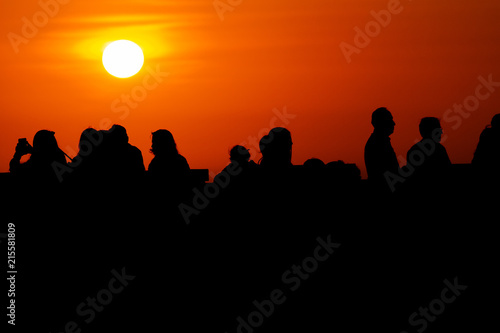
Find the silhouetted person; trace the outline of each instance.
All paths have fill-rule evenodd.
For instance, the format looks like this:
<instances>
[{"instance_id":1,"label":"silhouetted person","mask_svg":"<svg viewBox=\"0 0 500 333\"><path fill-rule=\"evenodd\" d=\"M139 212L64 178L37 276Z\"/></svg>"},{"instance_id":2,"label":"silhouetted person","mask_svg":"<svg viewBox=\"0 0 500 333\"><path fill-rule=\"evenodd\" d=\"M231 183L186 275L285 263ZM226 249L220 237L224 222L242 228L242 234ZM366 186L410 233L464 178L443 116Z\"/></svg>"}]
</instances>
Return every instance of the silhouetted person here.
<instances>
[{"instance_id":1,"label":"silhouetted person","mask_svg":"<svg viewBox=\"0 0 500 333\"><path fill-rule=\"evenodd\" d=\"M297 183L301 184L301 185L305 192L314 193L312 192L317 192L325 185L326 177L326 166L324 162L320 159L316 158L310 158L303 163L303 168L296 171L301 170L301 172L297 174L293 174L296 179L298 175Z\"/></svg>"},{"instance_id":2,"label":"silhouetted person","mask_svg":"<svg viewBox=\"0 0 500 333\"><path fill-rule=\"evenodd\" d=\"M304 162L303 166L308 169L313 170L323 169L326 165L325 164L321 159L315 158L310 158Z\"/></svg>"},{"instance_id":3,"label":"silhouetted person","mask_svg":"<svg viewBox=\"0 0 500 333\"><path fill-rule=\"evenodd\" d=\"M141 151L136 147L130 144L126 130L123 126L115 124L105 135L103 149L104 158L106 161L105 171L110 178L110 182L122 184L129 181L134 182L140 181L144 175L145 169Z\"/></svg>"},{"instance_id":4,"label":"silhouetted person","mask_svg":"<svg viewBox=\"0 0 500 333\"><path fill-rule=\"evenodd\" d=\"M440 144L443 132L438 118L432 117L424 117L419 124L419 131L423 139L411 147L407 154L407 170L411 173L411 177L413 184L417 188L423 188L427 186L433 186L442 185L446 178L449 174L451 169L451 162L444 146Z\"/></svg>"},{"instance_id":5,"label":"silhouetted person","mask_svg":"<svg viewBox=\"0 0 500 333\"><path fill-rule=\"evenodd\" d=\"M160 129L152 133L152 141L151 152L155 156L150 163L148 167L148 175L153 182L158 182L163 186L165 191L175 192L180 190L184 191L191 186L190 173L190 168L186 159L178 152L176 143L170 131L164 129Z\"/></svg>"},{"instance_id":6,"label":"silhouetted person","mask_svg":"<svg viewBox=\"0 0 500 333\"><path fill-rule=\"evenodd\" d=\"M497 114L492 118L491 125L486 127L482 132L472 161L473 166L480 177L486 180L489 179L494 179L498 181L500 177L498 174L500 171L500 114Z\"/></svg>"},{"instance_id":7,"label":"silhouetted person","mask_svg":"<svg viewBox=\"0 0 500 333\"><path fill-rule=\"evenodd\" d=\"M353 184L359 182L361 179L361 173L358 167L354 164L347 164L341 160L333 161L326 164L326 168L332 173L332 175L336 181L341 182L347 184Z\"/></svg>"},{"instance_id":8,"label":"silhouetted person","mask_svg":"<svg viewBox=\"0 0 500 333\"><path fill-rule=\"evenodd\" d=\"M239 145L235 145L230 151L230 156L229 158L231 163L236 163L245 170L249 168L252 168L257 166L258 165L254 162L249 160L251 156L248 149L243 146Z\"/></svg>"},{"instance_id":9,"label":"silhouetted person","mask_svg":"<svg viewBox=\"0 0 500 333\"><path fill-rule=\"evenodd\" d=\"M223 169L220 173L215 176L214 181L219 177L226 177L230 176L229 180L230 184L239 183L249 175L247 170L256 170L258 166L254 161L250 161L251 156L248 149L240 145L236 145L230 149L229 156L230 164Z\"/></svg>"},{"instance_id":10,"label":"silhouetted person","mask_svg":"<svg viewBox=\"0 0 500 333\"><path fill-rule=\"evenodd\" d=\"M96 185L106 181L105 177L107 176L104 171L107 162L104 152L105 145L104 143L106 131L99 131L93 128L87 128L81 134L79 142L79 151L77 155L71 163L73 170L70 176L77 187L83 185L87 187L91 184Z\"/></svg>"},{"instance_id":11,"label":"silhouetted person","mask_svg":"<svg viewBox=\"0 0 500 333\"><path fill-rule=\"evenodd\" d=\"M292 166L291 160L292 156L292 143L291 134L287 129L280 127L276 127L271 130L268 135L265 136L261 139L259 144L262 156L260 164L263 168L270 169L281 169L288 168Z\"/></svg>"},{"instance_id":12,"label":"silhouetted person","mask_svg":"<svg viewBox=\"0 0 500 333\"><path fill-rule=\"evenodd\" d=\"M240 203L244 202L254 195L256 194L252 191L255 185L255 180L260 176L260 170L258 166L254 161L250 161L251 156L248 149L241 145L237 145L232 147L229 153L229 157L230 163L219 173L215 176L213 182L221 187L221 195L219 197L223 203L227 208L226 212L233 211L235 216L240 215L241 211L238 212Z\"/></svg>"},{"instance_id":13,"label":"silhouetted person","mask_svg":"<svg viewBox=\"0 0 500 333\"><path fill-rule=\"evenodd\" d=\"M29 183L35 183L41 185L53 185L59 183L56 173L53 167L54 161L63 166L67 166L65 155L58 146L57 141L52 131L44 130L40 130L35 135L33 139L33 148L26 141L22 140L18 142L14 156L10 162L10 172L15 175L19 176L20 179L25 180ZM21 157L27 154L32 154L26 163L20 163Z\"/></svg>"},{"instance_id":14,"label":"silhouetted person","mask_svg":"<svg viewBox=\"0 0 500 333\"><path fill-rule=\"evenodd\" d=\"M375 129L365 145L364 156L369 182L374 186L380 188L388 189L385 177L386 172L397 174L399 166L396 155L390 141L390 136L394 131L395 123L391 113L386 108L382 107L375 110L372 114L372 118L371 123Z\"/></svg>"},{"instance_id":15,"label":"silhouetted person","mask_svg":"<svg viewBox=\"0 0 500 333\"><path fill-rule=\"evenodd\" d=\"M350 197L346 194L358 193L359 189L358 185L360 184L361 176L359 168L354 164L346 164L341 160L328 162L325 167L326 171L326 176L324 180L327 185L334 195L335 194L343 200Z\"/></svg>"}]
</instances>

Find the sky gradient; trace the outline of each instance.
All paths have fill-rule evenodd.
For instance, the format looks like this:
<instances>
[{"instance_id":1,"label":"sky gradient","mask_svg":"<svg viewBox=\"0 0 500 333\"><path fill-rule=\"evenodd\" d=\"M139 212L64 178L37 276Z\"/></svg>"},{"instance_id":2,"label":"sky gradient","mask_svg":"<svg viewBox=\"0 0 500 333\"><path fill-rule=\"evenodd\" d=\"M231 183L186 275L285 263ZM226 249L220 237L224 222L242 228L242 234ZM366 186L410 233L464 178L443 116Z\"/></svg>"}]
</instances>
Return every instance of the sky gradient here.
<instances>
[{"instance_id":1,"label":"sky gradient","mask_svg":"<svg viewBox=\"0 0 500 333\"><path fill-rule=\"evenodd\" d=\"M79 136L85 128L108 129L114 122L127 128L131 144L142 150L146 168L153 156L150 152L151 132L163 128L171 130L179 149L193 168L207 168L216 173L228 163L228 151L233 145L245 143L256 161L261 157L255 142L273 126L285 126L292 132L294 165L316 156L326 162L338 160L357 164L366 177L362 150L372 130L370 122L371 111L383 105L393 113L396 127L391 141L397 155L404 156L418 138L419 119L428 115L440 118L446 138L443 142L453 163L470 163L481 132L495 114L500 112L500 1L428 0L377 1L275 0L223 0L215 3L211 0L168 1L146 0L59 0L25 0L16 2L2 2L0 9L1 98L0 103L0 172L6 172L18 138L27 138L31 144L35 132L43 128L55 131L59 146L70 156L76 155ZM102 66L102 51L107 42L126 38L140 45L145 55L145 66L136 76L126 79L118 79L108 74Z\"/></svg>"}]
</instances>

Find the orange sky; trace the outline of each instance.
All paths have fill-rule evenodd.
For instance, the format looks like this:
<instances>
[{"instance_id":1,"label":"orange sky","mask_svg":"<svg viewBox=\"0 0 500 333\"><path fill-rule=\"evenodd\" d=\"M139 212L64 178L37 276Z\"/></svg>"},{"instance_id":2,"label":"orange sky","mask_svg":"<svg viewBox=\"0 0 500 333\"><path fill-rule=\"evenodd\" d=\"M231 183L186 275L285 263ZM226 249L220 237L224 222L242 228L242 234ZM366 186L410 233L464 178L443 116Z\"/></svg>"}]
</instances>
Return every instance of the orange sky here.
<instances>
[{"instance_id":1,"label":"orange sky","mask_svg":"<svg viewBox=\"0 0 500 333\"><path fill-rule=\"evenodd\" d=\"M339 159L359 165L364 177L363 147L371 132L370 114L376 107L385 106L391 110L397 125L391 140L397 155L404 155L418 137L418 121L423 116L440 117L447 139L444 143L453 163L470 163L481 130L500 109L500 88L494 85L478 88L480 75L487 81L500 82L500 2L496 0L405 0L399 1L357 0L272 0L220 0L233 10L218 15L212 0L124 0L120 1L100 0L25 0L2 2L0 9L1 96L0 101L0 172L6 172L18 138L26 137L30 143L37 129L55 130L60 147L71 156L76 154L79 134L89 126L101 129L109 123L119 123L127 128L131 143L142 150L146 167L153 156L149 153L151 132L164 127L173 133L180 151L188 160L192 168L208 168L217 173L228 163L228 151L233 145L245 142L256 161L260 156L253 141L272 125L283 125L283 119L274 119L277 111L288 114L286 127L291 130L294 143L293 164L301 164L310 157L318 157L326 162ZM130 79L119 79L107 74L101 63L102 48L106 43L118 39L129 39L143 47L146 60L142 71ZM389 13L388 8L392 11L389 24L374 23L372 11ZM473 112L459 114L447 110L465 101ZM364 31L368 24L370 40L355 39L357 26ZM358 49L347 58L340 46L348 44ZM135 96L128 103L122 99L131 94ZM41 3L45 3L48 14L43 14ZM36 22L35 30L25 27ZM157 82L150 73L156 71Z\"/></svg>"}]
</instances>

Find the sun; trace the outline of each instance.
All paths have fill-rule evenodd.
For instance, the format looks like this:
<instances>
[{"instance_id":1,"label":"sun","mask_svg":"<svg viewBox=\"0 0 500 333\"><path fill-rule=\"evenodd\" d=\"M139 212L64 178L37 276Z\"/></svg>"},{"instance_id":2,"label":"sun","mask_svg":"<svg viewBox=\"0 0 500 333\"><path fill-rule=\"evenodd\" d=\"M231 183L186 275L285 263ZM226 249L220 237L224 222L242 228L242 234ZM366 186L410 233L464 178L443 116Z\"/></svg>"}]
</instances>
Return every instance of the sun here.
<instances>
[{"instance_id":1,"label":"sun","mask_svg":"<svg viewBox=\"0 0 500 333\"><path fill-rule=\"evenodd\" d=\"M105 47L102 57L103 66L109 74L119 78L128 78L138 73L144 64L144 55L142 49L134 42L127 40L118 40L110 43Z\"/></svg>"}]
</instances>

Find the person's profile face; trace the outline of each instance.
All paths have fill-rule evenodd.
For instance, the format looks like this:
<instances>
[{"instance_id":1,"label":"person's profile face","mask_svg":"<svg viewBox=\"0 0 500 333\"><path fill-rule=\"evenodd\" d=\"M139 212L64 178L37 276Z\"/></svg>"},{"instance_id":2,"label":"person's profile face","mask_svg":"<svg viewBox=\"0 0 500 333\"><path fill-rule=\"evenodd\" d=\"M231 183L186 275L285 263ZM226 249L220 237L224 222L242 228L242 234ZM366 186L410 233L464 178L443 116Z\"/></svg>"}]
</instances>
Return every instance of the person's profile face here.
<instances>
[{"instance_id":1,"label":"person's profile face","mask_svg":"<svg viewBox=\"0 0 500 333\"><path fill-rule=\"evenodd\" d=\"M395 123L391 114L387 114L381 119L380 120L379 126L387 136L393 134L395 127Z\"/></svg>"},{"instance_id":2,"label":"person's profile face","mask_svg":"<svg viewBox=\"0 0 500 333\"><path fill-rule=\"evenodd\" d=\"M441 127L437 128L435 128L432 132L432 138L436 143L440 143L442 139L442 137L443 131Z\"/></svg>"},{"instance_id":3,"label":"person's profile face","mask_svg":"<svg viewBox=\"0 0 500 333\"><path fill-rule=\"evenodd\" d=\"M389 115L387 119L387 127L388 133L389 135L394 133L395 125L395 123L393 119L392 115Z\"/></svg>"},{"instance_id":4,"label":"person's profile face","mask_svg":"<svg viewBox=\"0 0 500 333\"><path fill-rule=\"evenodd\" d=\"M395 124L392 114L387 110L379 109L377 109L372 115L372 124L377 131L382 134L385 135L389 136L390 135L394 132Z\"/></svg>"}]
</instances>

